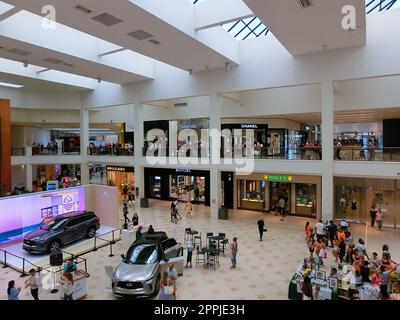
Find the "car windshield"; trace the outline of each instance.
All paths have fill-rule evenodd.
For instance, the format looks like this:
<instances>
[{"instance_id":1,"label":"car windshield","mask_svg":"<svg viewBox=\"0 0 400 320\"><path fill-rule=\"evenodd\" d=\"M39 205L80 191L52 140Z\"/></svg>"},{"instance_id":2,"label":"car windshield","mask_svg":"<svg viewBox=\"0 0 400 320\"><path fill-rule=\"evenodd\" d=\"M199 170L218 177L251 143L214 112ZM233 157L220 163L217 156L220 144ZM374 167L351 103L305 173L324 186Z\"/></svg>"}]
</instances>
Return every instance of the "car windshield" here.
<instances>
[{"instance_id":1,"label":"car windshield","mask_svg":"<svg viewBox=\"0 0 400 320\"><path fill-rule=\"evenodd\" d=\"M65 223L68 219L66 217L65 219L61 219L57 220L53 219L47 221L45 220L42 221L40 228L44 230L52 231L56 230Z\"/></svg>"},{"instance_id":2,"label":"car windshield","mask_svg":"<svg viewBox=\"0 0 400 320\"><path fill-rule=\"evenodd\" d=\"M157 250L156 245L152 244L138 244L132 248L128 251L128 255L126 261L127 261L132 264L137 264L141 265L150 264L156 263L158 259L158 254Z\"/></svg>"}]
</instances>

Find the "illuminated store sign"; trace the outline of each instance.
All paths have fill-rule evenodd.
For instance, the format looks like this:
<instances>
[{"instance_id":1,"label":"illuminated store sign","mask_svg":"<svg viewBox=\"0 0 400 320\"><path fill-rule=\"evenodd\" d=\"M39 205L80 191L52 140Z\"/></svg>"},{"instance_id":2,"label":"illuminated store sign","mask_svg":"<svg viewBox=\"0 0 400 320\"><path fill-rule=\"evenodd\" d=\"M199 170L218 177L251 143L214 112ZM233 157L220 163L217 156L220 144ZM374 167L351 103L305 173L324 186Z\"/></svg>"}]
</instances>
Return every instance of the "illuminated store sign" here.
<instances>
[{"instance_id":1,"label":"illuminated store sign","mask_svg":"<svg viewBox=\"0 0 400 320\"><path fill-rule=\"evenodd\" d=\"M191 169L187 169L183 168L184 169L176 169L176 173L191 173Z\"/></svg>"},{"instance_id":2,"label":"illuminated store sign","mask_svg":"<svg viewBox=\"0 0 400 320\"><path fill-rule=\"evenodd\" d=\"M126 172L134 172L134 168L132 167L127 167L111 166L107 166L106 169L108 171Z\"/></svg>"},{"instance_id":3,"label":"illuminated store sign","mask_svg":"<svg viewBox=\"0 0 400 320\"><path fill-rule=\"evenodd\" d=\"M258 129L258 125L254 124L242 124L241 127L243 129Z\"/></svg>"},{"instance_id":4,"label":"illuminated store sign","mask_svg":"<svg viewBox=\"0 0 400 320\"><path fill-rule=\"evenodd\" d=\"M294 179L293 178L292 176L274 175L266 175L265 174L264 179L270 181L286 182L290 182Z\"/></svg>"}]
</instances>

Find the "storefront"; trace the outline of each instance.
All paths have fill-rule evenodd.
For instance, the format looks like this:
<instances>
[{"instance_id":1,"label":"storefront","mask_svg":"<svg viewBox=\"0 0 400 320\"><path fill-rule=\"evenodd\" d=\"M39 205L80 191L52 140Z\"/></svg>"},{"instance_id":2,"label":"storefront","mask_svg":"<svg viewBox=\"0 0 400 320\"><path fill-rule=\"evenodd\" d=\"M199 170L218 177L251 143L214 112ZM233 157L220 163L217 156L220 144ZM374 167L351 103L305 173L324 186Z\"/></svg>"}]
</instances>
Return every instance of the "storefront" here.
<instances>
[{"instance_id":1,"label":"storefront","mask_svg":"<svg viewBox=\"0 0 400 320\"><path fill-rule=\"evenodd\" d=\"M169 169L145 168L145 194L146 198L150 198L164 200L169 200L178 199L182 201L189 201L200 204L210 205L210 194L209 183L210 175L208 171L204 171L187 169Z\"/></svg>"},{"instance_id":2,"label":"storefront","mask_svg":"<svg viewBox=\"0 0 400 320\"><path fill-rule=\"evenodd\" d=\"M135 183L135 178L134 167L112 166L106 166L107 179L107 183L109 186L113 186L117 187L121 190L126 186L131 189L134 189Z\"/></svg>"},{"instance_id":3,"label":"storefront","mask_svg":"<svg viewBox=\"0 0 400 320\"><path fill-rule=\"evenodd\" d=\"M238 209L261 211L272 211L277 210L279 199L284 198L286 205L286 210L289 214L294 215L316 218L321 216L321 178L317 176L294 175L272 174L257 174L246 175L246 180L239 176L235 177L236 194L235 205Z\"/></svg>"},{"instance_id":4,"label":"storefront","mask_svg":"<svg viewBox=\"0 0 400 320\"><path fill-rule=\"evenodd\" d=\"M371 206L373 205L382 210L383 216L383 226L400 228L400 180L388 179L351 178L343 177L334 177L335 189L335 219L340 219L345 216L348 220L360 223L370 223L370 219L369 215Z\"/></svg>"}]
</instances>

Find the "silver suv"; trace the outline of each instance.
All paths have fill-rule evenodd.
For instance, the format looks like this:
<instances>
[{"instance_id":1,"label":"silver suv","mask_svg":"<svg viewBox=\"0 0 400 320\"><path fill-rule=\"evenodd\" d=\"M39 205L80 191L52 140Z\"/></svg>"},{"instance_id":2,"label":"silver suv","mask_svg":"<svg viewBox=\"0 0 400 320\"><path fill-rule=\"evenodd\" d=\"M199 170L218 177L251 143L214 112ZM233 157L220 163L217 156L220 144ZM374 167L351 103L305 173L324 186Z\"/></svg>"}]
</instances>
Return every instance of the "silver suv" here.
<instances>
[{"instance_id":1,"label":"silver suv","mask_svg":"<svg viewBox=\"0 0 400 320\"><path fill-rule=\"evenodd\" d=\"M160 283L160 265L163 261L167 262L170 259L178 257L182 254L182 245L178 243L172 238L168 238L164 232L159 232L151 234L144 233L144 238L135 241L128 251L126 255L121 255L123 260L113 273L112 286L113 294L120 296L153 296L158 294Z\"/></svg>"},{"instance_id":2,"label":"silver suv","mask_svg":"<svg viewBox=\"0 0 400 320\"><path fill-rule=\"evenodd\" d=\"M23 241L23 247L26 251L43 253L52 252L56 252L60 250L61 246L75 241L82 238L87 237L91 238L95 236L97 231L100 227L100 222L98 217L92 212L82 211L68 213L62 214L43 220L38 228L26 234Z\"/></svg>"}]
</instances>

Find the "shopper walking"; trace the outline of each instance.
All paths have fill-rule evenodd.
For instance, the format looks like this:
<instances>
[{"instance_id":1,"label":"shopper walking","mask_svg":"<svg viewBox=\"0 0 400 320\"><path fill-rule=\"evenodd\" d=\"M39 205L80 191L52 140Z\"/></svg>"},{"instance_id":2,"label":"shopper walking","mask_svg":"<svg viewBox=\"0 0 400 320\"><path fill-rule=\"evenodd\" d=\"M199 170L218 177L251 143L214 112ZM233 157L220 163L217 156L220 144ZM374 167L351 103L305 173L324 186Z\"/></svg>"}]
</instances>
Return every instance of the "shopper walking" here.
<instances>
[{"instance_id":1,"label":"shopper walking","mask_svg":"<svg viewBox=\"0 0 400 320\"><path fill-rule=\"evenodd\" d=\"M16 281L12 280L8 283L7 296L8 294L8 300L19 300L19 295L21 291L21 288L15 288L15 282Z\"/></svg>"},{"instance_id":2,"label":"shopper walking","mask_svg":"<svg viewBox=\"0 0 400 320\"><path fill-rule=\"evenodd\" d=\"M332 219L330 222L329 220L329 224L327 228L328 235L331 245L331 247L335 247L334 246L333 240L335 239L335 235L337 239L337 233L338 229L336 225Z\"/></svg>"},{"instance_id":3,"label":"shopper walking","mask_svg":"<svg viewBox=\"0 0 400 320\"><path fill-rule=\"evenodd\" d=\"M341 264L342 263L343 263L345 255L346 255L346 246L345 242L343 238L337 241L339 241L338 248L338 256Z\"/></svg>"},{"instance_id":4,"label":"shopper walking","mask_svg":"<svg viewBox=\"0 0 400 320\"><path fill-rule=\"evenodd\" d=\"M280 217L280 221L284 221L285 212L286 202L284 198L282 196L279 200L278 204L279 208Z\"/></svg>"},{"instance_id":5,"label":"shopper walking","mask_svg":"<svg viewBox=\"0 0 400 320\"><path fill-rule=\"evenodd\" d=\"M305 227L305 239L307 243L309 239L310 238L311 232L310 222L308 221L307 220Z\"/></svg>"},{"instance_id":6,"label":"shopper walking","mask_svg":"<svg viewBox=\"0 0 400 320\"><path fill-rule=\"evenodd\" d=\"M73 300L74 284L74 282L73 277L71 273L67 273L62 276L61 275L60 281L63 287L64 291L64 300Z\"/></svg>"},{"instance_id":7,"label":"shopper walking","mask_svg":"<svg viewBox=\"0 0 400 320\"><path fill-rule=\"evenodd\" d=\"M187 260L185 268L192 268L192 261L193 249L193 245L192 241L189 240L187 243L186 247L187 249Z\"/></svg>"},{"instance_id":8,"label":"shopper walking","mask_svg":"<svg viewBox=\"0 0 400 320\"><path fill-rule=\"evenodd\" d=\"M185 206L186 218L188 218L192 219L191 213L193 208L192 205L193 204L189 201L191 200L187 201Z\"/></svg>"},{"instance_id":9,"label":"shopper walking","mask_svg":"<svg viewBox=\"0 0 400 320\"><path fill-rule=\"evenodd\" d=\"M230 255L232 264L231 268L236 268L237 261L238 245L237 241L237 237L234 237L230 245Z\"/></svg>"},{"instance_id":10,"label":"shopper walking","mask_svg":"<svg viewBox=\"0 0 400 320\"><path fill-rule=\"evenodd\" d=\"M126 229L128 229L128 224L130 221L128 216L129 212L127 203L125 201L123 204L123 210L124 224L123 228Z\"/></svg>"},{"instance_id":11,"label":"shopper walking","mask_svg":"<svg viewBox=\"0 0 400 320\"><path fill-rule=\"evenodd\" d=\"M259 241L263 241L263 233L266 231L265 224L263 216L261 216L258 221L257 223L258 227L259 234L260 236Z\"/></svg>"},{"instance_id":12,"label":"shopper walking","mask_svg":"<svg viewBox=\"0 0 400 320\"><path fill-rule=\"evenodd\" d=\"M378 209L377 213L376 214L376 218L375 220L377 224L379 232L380 231L382 230L383 221L383 217L381 209Z\"/></svg>"},{"instance_id":13,"label":"shopper walking","mask_svg":"<svg viewBox=\"0 0 400 320\"><path fill-rule=\"evenodd\" d=\"M376 205L372 205L370 209L371 226L372 227L374 227L375 224L377 211L378 211Z\"/></svg>"},{"instance_id":14,"label":"shopper walking","mask_svg":"<svg viewBox=\"0 0 400 320\"><path fill-rule=\"evenodd\" d=\"M339 254L339 241L337 237L337 235L335 235L333 240L332 241L333 247L332 254L335 258L335 262L338 262Z\"/></svg>"},{"instance_id":15,"label":"shopper walking","mask_svg":"<svg viewBox=\"0 0 400 320\"><path fill-rule=\"evenodd\" d=\"M324 239L319 239L321 240L317 241L319 250L318 251L318 263L321 267L324 264L322 260L327 258L326 246L324 241L322 240Z\"/></svg>"},{"instance_id":16,"label":"shopper walking","mask_svg":"<svg viewBox=\"0 0 400 320\"><path fill-rule=\"evenodd\" d=\"M172 281L173 285L176 286L176 282L178 278L178 273L174 265L175 264L171 264L168 269L167 272L168 272L168 276Z\"/></svg>"},{"instance_id":17,"label":"shopper walking","mask_svg":"<svg viewBox=\"0 0 400 320\"><path fill-rule=\"evenodd\" d=\"M40 283L39 278L40 277L36 274L36 270L35 269L31 269L29 272L29 277L25 284L25 288L30 288L31 292L31 294L34 300L37 301L39 300L39 295L38 297Z\"/></svg>"},{"instance_id":18,"label":"shopper walking","mask_svg":"<svg viewBox=\"0 0 400 320\"><path fill-rule=\"evenodd\" d=\"M315 233L317 236L317 241L323 238L324 234L324 225L321 218L318 223L317 222L315 226L314 230L315 228Z\"/></svg>"}]
</instances>

